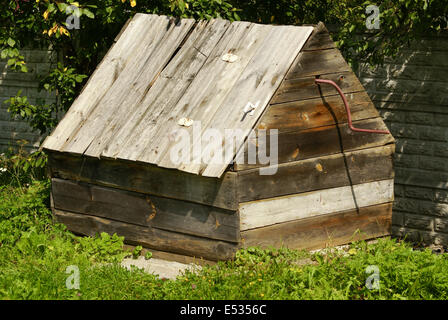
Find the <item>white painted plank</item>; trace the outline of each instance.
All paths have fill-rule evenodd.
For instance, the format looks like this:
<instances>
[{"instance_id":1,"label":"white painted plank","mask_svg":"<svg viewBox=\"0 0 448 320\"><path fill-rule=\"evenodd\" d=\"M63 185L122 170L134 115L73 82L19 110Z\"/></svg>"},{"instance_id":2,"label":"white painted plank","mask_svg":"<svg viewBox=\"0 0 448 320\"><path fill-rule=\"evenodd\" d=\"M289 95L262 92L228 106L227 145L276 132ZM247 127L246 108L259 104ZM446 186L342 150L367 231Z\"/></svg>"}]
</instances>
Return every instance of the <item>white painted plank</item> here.
<instances>
[{"instance_id":1,"label":"white painted plank","mask_svg":"<svg viewBox=\"0 0 448 320\"><path fill-rule=\"evenodd\" d=\"M306 218L337 212L391 202L394 198L394 179L386 180L350 186L322 190L252 202L241 203L239 208L240 212L241 230L247 230L271 225Z\"/></svg>"}]
</instances>

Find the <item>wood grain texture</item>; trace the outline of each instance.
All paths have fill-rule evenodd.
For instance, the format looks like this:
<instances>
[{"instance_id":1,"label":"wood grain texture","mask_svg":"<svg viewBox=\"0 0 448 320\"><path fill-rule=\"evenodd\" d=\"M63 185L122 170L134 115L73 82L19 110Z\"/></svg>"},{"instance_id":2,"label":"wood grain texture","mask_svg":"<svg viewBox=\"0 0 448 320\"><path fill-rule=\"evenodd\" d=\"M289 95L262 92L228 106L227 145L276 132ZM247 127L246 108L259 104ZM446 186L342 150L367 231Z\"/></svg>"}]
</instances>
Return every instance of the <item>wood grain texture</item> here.
<instances>
[{"instance_id":1,"label":"wood grain texture","mask_svg":"<svg viewBox=\"0 0 448 320\"><path fill-rule=\"evenodd\" d=\"M293 79L312 76L328 74L338 72L347 72L352 71L351 67L347 63L338 49L334 48L332 49L309 51L303 51L294 62L285 79Z\"/></svg>"},{"instance_id":2,"label":"wood grain texture","mask_svg":"<svg viewBox=\"0 0 448 320\"><path fill-rule=\"evenodd\" d=\"M97 217L67 212L62 210L54 209L53 212L58 222L66 225L68 229L75 233L90 236L103 232L110 234L117 234L125 238L125 242L134 245L140 245L152 249L180 254L217 261L218 260L228 260L233 258L235 253L238 248L238 245L227 242L186 235L154 228L139 226Z\"/></svg>"},{"instance_id":3,"label":"wood grain texture","mask_svg":"<svg viewBox=\"0 0 448 320\"><path fill-rule=\"evenodd\" d=\"M238 172L238 194L240 202L245 202L282 196L323 189L339 187L370 182L390 179L394 177L393 161L394 145L389 145L381 147L373 148L316 158L292 162L279 165L277 171L274 175L260 175L260 169L254 169Z\"/></svg>"},{"instance_id":4,"label":"wood grain texture","mask_svg":"<svg viewBox=\"0 0 448 320\"><path fill-rule=\"evenodd\" d=\"M314 158L338 153L365 149L383 146L394 142L393 136L389 134L374 134L366 132L354 132L349 128L347 123L344 124L325 126L289 132L281 132L277 135L278 155L278 164L286 163L310 158ZM248 150L257 147L262 150L271 150L271 135L267 132L266 139L254 138L247 141L245 147L245 152L244 156L248 160ZM379 117L371 119L358 121L353 122L354 126L359 128L380 130L388 130L382 119ZM234 164L234 171L246 170L259 167L263 167L269 164L261 164L258 158L256 164L249 164L247 160L243 164ZM254 145L252 148L248 148L248 144Z\"/></svg>"},{"instance_id":5,"label":"wood grain texture","mask_svg":"<svg viewBox=\"0 0 448 320\"><path fill-rule=\"evenodd\" d=\"M327 29L323 23L319 22L319 24L315 26L313 32L301 51L311 51L318 50L331 49L336 47Z\"/></svg>"},{"instance_id":6,"label":"wood grain texture","mask_svg":"<svg viewBox=\"0 0 448 320\"><path fill-rule=\"evenodd\" d=\"M333 87L328 85L317 85L315 82L315 76L307 77L293 79L288 79L284 81L270 103L273 104L310 99L338 94L337 90ZM340 72L323 75L320 78L335 81L344 93L344 94L364 91L364 88L359 81L353 72Z\"/></svg>"},{"instance_id":7,"label":"wood grain texture","mask_svg":"<svg viewBox=\"0 0 448 320\"><path fill-rule=\"evenodd\" d=\"M299 101L271 105L267 108L265 113L261 118L256 128L259 129L277 129L281 132L293 131L330 125L347 122L347 114L342 100L339 95L331 95L333 96L321 97ZM352 119L354 121L379 117L379 113L365 91L353 93L345 95L350 106Z\"/></svg>"},{"instance_id":8,"label":"wood grain texture","mask_svg":"<svg viewBox=\"0 0 448 320\"><path fill-rule=\"evenodd\" d=\"M146 164L113 160L85 157L49 152L49 166L52 177L85 182L148 194L193 202L231 210L238 210L238 201L236 193L236 173L227 172L221 179L201 177L175 170L169 170Z\"/></svg>"},{"instance_id":9,"label":"wood grain texture","mask_svg":"<svg viewBox=\"0 0 448 320\"><path fill-rule=\"evenodd\" d=\"M54 201L54 208L66 211L90 215L133 224L150 227L214 239L239 243L239 217L237 212L183 201L153 196L111 188L97 186L90 184L52 178L52 194Z\"/></svg>"},{"instance_id":10,"label":"wood grain texture","mask_svg":"<svg viewBox=\"0 0 448 320\"><path fill-rule=\"evenodd\" d=\"M165 119L174 118L175 108L179 101L183 97L202 68L230 25L229 21L216 19L209 21L203 21L199 22L173 59L162 72L148 92L141 104L127 117L125 122L115 128L108 141L103 141L104 148L101 156L135 160L144 152L146 144L151 141L158 130L166 123Z\"/></svg>"},{"instance_id":11,"label":"wood grain texture","mask_svg":"<svg viewBox=\"0 0 448 320\"><path fill-rule=\"evenodd\" d=\"M272 27L252 24L247 22L233 22L221 40L207 59L206 63L171 113L167 115L165 119L158 119L158 130L154 131L154 136L160 137L158 143L153 143L151 139L137 160L157 164L161 166L175 168L182 164L171 164L170 151L173 144L169 134L181 128L177 123L180 118L189 118L200 123L204 131L216 112L232 89L241 74L251 61L252 58ZM231 63L222 60L223 55L230 52L237 56L237 60ZM191 133L192 129L183 128ZM197 141L192 141L193 146Z\"/></svg>"},{"instance_id":12,"label":"wood grain texture","mask_svg":"<svg viewBox=\"0 0 448 320\"><path fill-rule=\"evenodd\" d=\"M294 59L300 51L312 30L310 27L297 28L290 26L276 26L270 30L266 38L253 56L250 63L240 75L232 90L226 97L222 105L217 109L216 113L205 129L210 128L216 129L223 133L227 129L239 129L248 134L255 124L261 115L286 74ZM179 169L212 177L218 177L222 175L231 160L222 164L216 163L211 163L205 166L180 166ZM259 106L254 110L254 114L244 117L243 109L249 102ZM242 141L236 144L236 151L240 148ZM271 61L267 65L266 61Z\"/></svg>"},{"instance_id":13,"label":"wood grain texture","mask_svg":"<svg viewBox=\"0 0 448 320\"><path fill-rule=\"evenodd\" d=\"M392 208L392 203L384 204L362 208L358 210L352 210L283 223L267 227L242 232L242 241L243 247L258 246L264 248L273 247L285 247L293 249L306 249L310 250L345 244L349 243L353 241L364 240L390 235L391 230Z\"/></svg>"},{"instance_id":14,"label":"wood grain texture","mask_svg":"<svg viewBox=\"0 0 448 320\"><path fill-rule=\"evenodd\" d=\"M158 16L152 25L152 29L147 32L140 43L140 47L136 49L130 62L125 67L108 91L98 103L96 107L83 124L78 129L65 146L62 151L80 154L85 153L88 149L109 125L113 125L112 121L126 116L140 103L154 83L156 79L169 61L189 32L195 21L192 19L182 19L178 21L173 18Z\"/></svg>"},{"instance_id":15,"label":"wood grain texture","mask_svg":"<svg viewBox=\"0 0 448 320\"><path fill-rule=\"evenodd\" d=\"M105 56L84 87L82 91L53 132L45 140L41 147L50 150L60 150L76 131L80 124L84 122L95 108L100 100L106 93L116 80L130 60L146 33L150 30L152 22L157 18L153 15L136 14L129 24L125 25L120 36Z\"/></svg>"},{"instance_id":16,"label":"wood grain texture","mask_svg":"<svg viewBox=\"0 0 448 320\"><path fill-rule=\"evenodd\" d=\"M350 186L320 190L295 195L257 201L240 204L241 230L243 231L267 226L290 221L325 215L330 213L346 211L391 202L394 200L394 181L392 179Z\"/></svg>"}]
</instances>

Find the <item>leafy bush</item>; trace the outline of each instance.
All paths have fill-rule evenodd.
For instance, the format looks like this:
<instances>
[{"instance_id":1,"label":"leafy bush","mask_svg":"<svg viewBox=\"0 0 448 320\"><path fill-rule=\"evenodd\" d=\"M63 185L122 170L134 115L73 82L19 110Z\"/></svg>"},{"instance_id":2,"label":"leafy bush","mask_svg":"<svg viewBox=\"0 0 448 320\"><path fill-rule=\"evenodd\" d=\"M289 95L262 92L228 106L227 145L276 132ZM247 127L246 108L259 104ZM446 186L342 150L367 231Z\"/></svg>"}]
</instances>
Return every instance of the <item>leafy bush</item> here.
<instances>
[{"instance_id":1,"label":"leafy bush","mask_svg":"<svg viewBox=\"0 0 448 320\"><path fill-rule=\"evenodd\" d=\"M59 52L58 62L53 61L52 70L41 79L40 89L58 94L58 102L53 104L31 104L24 96L18 95L9 101L9 110L11 115L20 117L28 121L34 129L48 133L57 123L59 114L68 109L84 84L87 77L93 72L125 22L137 12L162 14L201 19L208 19L219 17L231 20L245 20L263 23L290 24L315 24L322 21L328 24L336 24L341 27L334 37L347 60L355 66L361 60L365 60L372 64L382 63L384 57L396 54L400 48L422 35L438 32L447 27L448 7L445 0L387 0L375 1L353 0L163 0L102 0L80 1L69 0L25 1L8 0L0 14L0 57L7 60L8 68L22 73L28 71L24 55L20 53L20 48L27 46L39 46ZM366 33L367 7L370 3L379 5L381 25L380 29ZM80 29L69 29L66 20L70 13L80 18ZM72 10L66 11L70 5Z\"/></svg>"},{"instance_id":2,"label":"leafy bush","mask_svg":"<svg viewBox=\"0 0 448 320\"><path fill-rule=\"evenodd\" d=\"M12 184L21 187L24 185L29 185L32 181L45 179L46 173L47 156L44 152L38 151L28 152L24 147L27 141L21 139L18 143L18 149L10 148L8 152L0 154L0 185L5 185Z\"/></svg>"},{"instance_id":3,"label":"leafy bush","mask_svg":"<svg viewBox=\"0 0 448 320\"><path fill-rule=\"evenodd\" d=\"M178 277L176 281L161 279L137 269L126 270L118 264L126 256L137 256L141 254L141 246L129 252L123 250L123 238L116 235L111 236L104 233L95 237L78 237L67 231L65 227L53 222L48 205L49 182L34 181L27 187L1 186L0 191L0 299L7 299L283 299L448 299L448 254L433 254L430 250L416 251L407 243L389 239L381 239L375 244L356 242L346 249L330 249L314 253L285 249L262 249L253 247L238 251L234 260L204 267L198 272L188 271ZM80 273L80 289L70 289L66 287L68 266L76 266ZM379 290L370 290L366 285L368 266L375 266L379 272Z\"/></svg>"}]
</instances>

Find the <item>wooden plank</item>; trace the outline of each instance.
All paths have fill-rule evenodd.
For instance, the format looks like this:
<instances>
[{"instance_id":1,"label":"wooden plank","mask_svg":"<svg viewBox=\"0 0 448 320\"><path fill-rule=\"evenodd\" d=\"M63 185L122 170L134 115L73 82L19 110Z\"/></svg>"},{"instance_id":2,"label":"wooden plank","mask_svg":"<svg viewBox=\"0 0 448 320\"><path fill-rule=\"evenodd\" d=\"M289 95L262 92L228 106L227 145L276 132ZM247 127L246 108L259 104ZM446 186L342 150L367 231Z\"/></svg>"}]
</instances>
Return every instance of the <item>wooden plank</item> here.
<instances>
[{"instance_id":1,"label":"wooden plank","mask_svg":"<svg viewBox=\"0 0 448 320\"><path fill-rule=\"evenodd\" d=\"M365 240L390 235L391 230L392 210L392 203L388 203L369 207L321 216L279 224L267 227L250 230L242 233L242 241L243 247L258 246L263 248L267 248L271 246L278 247L285 247L293 249L306 249L310 250L345 244L349 243L353 241Z\"/></svg>"},{"instance_id":2,"label":"wooden plank","mask_svg":"<svg viewBox=\"0 0 448 320\"><path fill-rule=\"evenodd\" d=\"M52 195L55 208L67 211L96 216L143 226L149 226L153 212L153 209L148 201L149 196L132 192L109 188L100 187L85 183L80 183L54 178L52 180Z\"/></svg>"},{"instance_id":3,"label":"wooden plank","mask_svg":"<svg viewBox=\"0 0 448 320\"><path fill-rule=\"evenodd\" d=\"M335 48L331 49L312 51L303 51L300 55L294 62L285 79L293 79L339 72L347 72L352 71L351 67L347 63L338 49Z\"/></svg>"},{"instance_id":4,"label":"wooden plank","mask_svg":"<svg viewBox=\"0 0 448 320\"><path fill-rule=\"evenodd\" d=\"M389 145L381 147L365 149L363 150L292 162L278 165L278 169L276 173L272 175L260 175L259 169L254 169L238 172L238 194L240 202L246 202L263 199L271 198L316 190L347 186L375 181L386 180L394 177L393 162L393 154L395 149L395 145Z\"/></svg>"},{"instance_id":5,"label":"wooden plank","mask_svg":"<svg viewBox=\"0 0 448 320\"><path fill-rule=\"evenodd\" d=\"M84 87L81 93L74 102L52 134L45 139L42 147L49 150L60 150L66 142L80 125L86 120L99 101L106 93L120 75L127 64L131 62L133 54L141 44L143 38L152 27L158 16L152 15L136 14L127 27L122 32L116 43L111 48L101 62Z\"/></svg>"},{"instance_id":6,"label":"wooden plank","mask_svg":"<svg viewBox=\"0 0 448 320\"><path fill-rule=\"evenodd\" d=\"M70 180L81 181L131 191L193 202L231 210L238 210L238 200L236 194L236 174L229 172L221 178L204 178L175 170L169 170L146 164L139 163L90 158L49 152L49 166L52 176Z\"/></svg>"},{"instance_id":7,"label":"wooden plank","mask_svg":"<svg viewBox=\"0 0 448 320\"><path fill-rule=\"evenodd\" d=\"M169 61L189 32L194 23L194 19L181 19L179 22L172 18L160 16L154 24L153 29L149 31L141 42L141 46L135 51L131 62L126 65L122 72L95 109L63 149L63 151L80 154L84 153L90 145L109 125L114 118L120 118L126 116L144 97L160 73Z\"/></svg>"},{"instance_id":8,"label":"wooden plank","mask_svg":"<svg viewBox=\"0 0 448 320\"><path fill-rule=\"evenodd\" d=\"M305 100L272 105L269 106L257 125L257 129L276 129L282 132L294 131L347 122L347 114L342 100L339 95L334 95L328 97ZM365 91L348 94L346 97L350 106L352 118L353 121L379 117L379 113Z\"/></svg>"},{"instance_id":9,"label":"wooden plank","mask_svg":"<svg viewBox=\"0 0 448 320\"><path fill-rule=\"evenodd\" d=\"M347 123L343 124L333 125L313 128L290 132L281 132L277 135L278 143L278 163L284 163L323 156L343 152L352 151L382 146L395 142L393 136L389 134L376 134L365 132L354 132L349 128ZM253 164L248 164L248 144L252 144L254 149L257 147L262 150L271 150L271 138L268 132L265 139L260 139L254 138L247 141L245 145L244 164L234 164L234 170L237 171L266 166L266 164L260 164L257 158L257 163ZM388 130L381 117L358 121L354 121L353 125L360 128Z\"/></svg>"},{"instance_id":10,"label":"wooden plank","mask_svg":"<svg viewBox=\"0 0 448 320\"><path fill-rule=\"evenodd\" d=\"M323 23L319 22L319 24L314 28L313 32L301 51L310 51L327 49L336 48L335 44L330 36L330 35Z\"/></svg>"},{"instance_id":11,"label":"wooden plank","mask_svg":"<svg viewBox=\"0 0 448 320\"><path fill-rule=\"evenodd\" d=\"M330 214L336 212L347 211L380 204L392 202L394 199L394 179L385 180L350 186L321 190L289 196L244 203L240 203L241 230L243 231L285 222Z\"/></svg>"},{"instance_id":12,"label":"wooden plank","mask_svg":"<svg viewBox=\"0 0 448 320\"><path fill-rule=\"evenodd\" d=\"M295 58L308 38L312 31L312 27L305 27L299 28L291 26L277 26L271 30L268 36L253 58L251 62L241 75L238 81L207 127L216 129L224 134L226 129L242 130L247 136L258 120L285 76ZM182 166L178 168L185 170L189 172L200 173L204 176L221 176L226 169L231 159L223 164L215 163L211 163L204 166ZM253 115L244 116L243 110L249 102L258 106L254 111ZM236 151L240 148L243 141L236 141ZM265 61L270 61L269 65Z\"/></svg>"},{"instance_id":13,"label":"wooden plank","mask_svg":"<svg viewBox=\"0 0 448 320\"><path fill-rule=\"evenodd\" d=\"M317 85L315 82L315 77L305 77L303 78L285 80L273 98L271 104L283 103L293 101L297 101L339 94L333 86L327 85ZM335 81L340 87L344 94L357 92L365 90L353 72L340 72L336 73L322 75L321 78Z\"/></svg>"},{"instance_id":14,"label":"wooden plank","mask_svg":"<svg viewBox=\"0 0 448 320\"><path fill-rule=\"evenodd\" d=\"M158 120L169 117L174 107L183 95L205 63L208 57L231 23L221 19L215 19L210 21L200 21L189 36L178 52L162 72L148 92L145 98L126 117L115 117L112 123L90 147L86 154L94 156L100 156L133 160L134 158L132 149L139 150L148 132L156 127Z\"/></svg>"},{"instance_id":15,"label":"wooden plank","mask_svg":"<svg viewBox=\"0 0 448 320\"><path fill-rule=\"evenodd\" d=\"M238 243L240 240L239 220L239 215L237 211L233 211L177 200L151 196L150 201L155 209L155 217L151 221L151 225L155 228L208 238Z\"/></svg>"},{"instance_id":16,"label":"wooden plank","mask_svg":"<svg viewBox=\"0 0 448 320\"><path fill-rule=\"evenodd\" d=\"M239 217L237 212L178 200L164 198L110 188L96 186L91 184L75 182L52 178L52 191L54 202L54 207L66 211L90 215L143 226L148 226L171 231L214 239L239 243Z\"/></svg>"},{"instance_id":17,"label":"wooden plank","mask_svg":"<svg viewBox=\"0 0 448 320\"><path fill-rule=\"evenodd\" d=\"M234 22L226 32L222 39L212 52L206 63L171 113L167 115L168 119L159 119L159 129L153 133L153 137L161 137L157 144L151 142L152 136L147 136L148 146L136 160L152 163L171 168L176 168L178 164L173 164L170 160L170 149L172 145L171 132L175 132L179 127L177 123L180 118L189 118L201 123L204 130L207 125L227 96L259 47L267 36L272 26L254 24L246 22ZM237 60L232 63L227 62L222 59L223 55L230 52L237 56Z\"/></svg>"},{"instance_id":18,"label":"wooden plank","mask_svg":"<svg viewBox=\"0 0 448 320\"><path fill-rule=\"evenodd\" d=\"M64 224L73 232L84 235L91 236L103 232L110 234L117 234L125 237L125 242L134 245L141 245L151 249L187 255L200 258L200 257L214 261L232 259L238 247L236 244L176 233L159 229L134 225L102 218L62 211L54 208L53 212L58 222Z\"/></svg>"},{"instance_id":19,"label":"wooden plank","mask_svg":"<svg viewBox=\"0 0 448 320\"><path fill-rule=\"evenodd\" d=\"M272 34L265 40L265 44L260 49L257 55L254 56L252 63L244 72L242 76L224 105L218 112L211 123L210 127L223 131L230 128L243 130L247 134L254 126L260 117L291 66L293 60L298 54L311 33L313 29L311 27L295 28L291 26L283 26L282 28L278 27L271 31ZM211 163L204 167L199 169L204 176L220 176L228 166ZM241 112L247 104L247 102L260 105L253 112L254 114L241 119ZM243 142L241 141L236 141L235 152L239 150ZM266 61L271 61L273 64L266 64Z\"/></svg>"}]
</instances>

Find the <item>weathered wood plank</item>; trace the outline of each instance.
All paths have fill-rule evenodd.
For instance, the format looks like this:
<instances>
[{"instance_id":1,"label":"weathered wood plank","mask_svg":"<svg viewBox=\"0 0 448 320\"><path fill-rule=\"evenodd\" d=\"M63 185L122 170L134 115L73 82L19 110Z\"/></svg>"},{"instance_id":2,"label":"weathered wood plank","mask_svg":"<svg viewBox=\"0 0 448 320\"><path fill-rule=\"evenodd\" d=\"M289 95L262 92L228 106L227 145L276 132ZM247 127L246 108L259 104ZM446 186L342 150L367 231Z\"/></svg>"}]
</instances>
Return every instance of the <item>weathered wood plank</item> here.
<instances>
[{"instance_id":1,"label":"weathered wood plank","mask_svg":"<svg viewBox=\"0 0 448 320\"><path fill-rule=\"evenodd\" d=\"M390 235L391 230L392 208L392 203L388 203L369 207L365 207L358 210L352 210L283 223L267 227L250 230L242 233L242 243L244 247L259 246L263 248L267 248L271 246L278 247L285 247L295 249L306 249L310 250L345 244L349 243L353 241L364 240Z\"/></svg>"},{"instance_id":2,"label":"weathered wood plank","mask_svg":"<svg viewBox=\"0 0 448 320\"><path fill-rule=\"evenodd\" d=\"M285 79L293 79L339 72L348 72L352 70L337 48L313 51L306 51L301 53L299 58L295 61Z\"/></svg>"},{"instance_id":3,"label":"weathered wood plank","mask_svg":"<svg viewBox=\"0 0 448 320\"><path fill-rule=\"evenodd\" d=\"M146 147L139 150L136 160L152 163L159 164L165 156L170 157L169 151L172 144L171 134L180 128L177 123L182 118L189 118L200 122L204 127L230 90L242 71L246 67L255 51L259 46L259 37L266 37L266 30L271 26L263 26L245 22L234 22L229 27L220 41L208 57L204 66L197 75L187 90L170 113L163 118L157 119L157 129L145 133ZM237 61L230 63L222 60L222 56L230 52L240 57ZM175 168L175 164L168 164L163 166ZM158 143L153 143L155 137L158 137Z\"/></svg>"},{"instance_id":4,"label":"weathered wood plank","mask_svg":"<svg viewBox=\"0 0 448 320\"><path fill-rule=\"evenodd\" d=\"M126 243L144 246L151 249L170 252L208 259L214 261L232 259L239 245L227 242L214 240L177 233L148 227L144 227L92 216L66 212L55 208L53 211L57 221L65 225L73 232L84 235L91 236L103 232L110 234L117 234L124 237Z\"/></svg>"},{"instance_id":5,"label":"weathered wood plank","mask_svg":"<svg viewBox=\"0 0 448 320\"><path fill-rule=\"evenodd\" d=\"M323 23L319 23L314 29L309 39L304 46L302 50L303 51L310 51L327 49L336 48L335 44L330 36L330 35Z\"/></svg>"},{"instance_id":6,"label":"weathered wood plank","mask_svg":"<svg viewBox=\"0 0 448 320\"><path fill-rule=\"evenodd\" d=\"M278 163L284 163L333 154L343 152L352 151L382 146L395 142L393 136L389 134L376 134L365 132L354 132L349 128L347 123L343 124L333 125L313 128L290 132L281 132L277 135L278 143ZM254 164L248 164L248 144L252 144L254 150L257 145L260 150L271 150L270 134L266 134L266 139L258 139L256 138L248 140L245 145L245 164L234 164L234 170L237 171L266 166L258 162ZM382 119L379 117L377 118L358 121L354 121L353 125L358 128L381 130L388 130Z\"/></svg>"},{"instance_id":7,"label":"weathered wood plank","mask_svg":"<svg viewBox=\"0 0 448 320\"><path fill-rule=\"evenodd\" d=\"M283 103L288 102L315 98L338 94L337 90L332 86L326 85L317 85L315 82L315 77L306 77L302 78L285 80L273 98L271 104ZM353 72L340 72L336 73L322 75L321 78L335 81L340 87L344 94L364 91L364 88L361 84L356 76Z\"/></svg>"},{"instance_id":8,"label":"weathered wood plank","mask_svg":"<svg viewBox=\"0 0 448 320\"><path fill-rule=\"evenodd\" d=\"M294 59L300 51L313 29L309 27L298 28L291 26L279 26L272 29L270 33L262 45L254 56L251 62L241 75L238 81L207 127L213 128L223 132L227 129L240 129L248 134L260 117L289 69ZM227 167L231 159L223 164L211 163L205 166L193 168L193 172L197 173L201 172L203 176L221 176ZM255 114L244 117L244 108L249 102L258 106L253 112ZM236 150L240 149L243 141L237 141L235 146ZM179 167L180 169L190 171L191 167ZM266 61L271 61L267 65Z\"/></svg>"},{"instance_id":9,"label":"weathered wood plank","mask_svg":"<svg viewBox=\"0 0 448 320\"><path fill-rule=\"evenodd\" d=\"M132 191L193 202L231 210L238 210L238 200L236 194L236 173L227 172L221 179L213 178L204 178L175 170L169 170L146 164L95 158L74 156L62 153L49 152L49 166L52 177L57 177L65 179L80 181Z\"/></svg>"},{"instance_id":10,"label":"weathered wood plank","mask_svg":"<svg viewBox=\"0 0 448 320\"><path fill-rule=\"evenodd\" d=\"M240 203L241 230L243 231L267 226L280 223L323 215L366 207L391 202L394 200L394 179L378 181L356 185L315 191L301 194L245 203Z\"/></svg>"},{"instance_id":11,"label":"weathered wood plank","mask_svg":"<svg viewBox=\"0 0 448 320\"><path fill-rule=\"evenodd\" d=\"M364 149L363 150L292 162L278 165L278 171L273 175L260 175L259 169L254 169L238 172L238 194L240 202L246 202L263 199L271 198L316 190L347 186L375 181L386 180L394 177L393 162L393 154L395 150L395 145L391 144L383 147Z\"/></svg>"},{"instance_id":12,"label":"weathered wood plank","mask_svg":"<svg viewBox=\"0 0 448 320\"><path fill-rule=\"evenodd\" d=\"M80 154L84 153L95 139L103 132L104 128L108 127L112 119L128 116L129 110L133 110L144 97L160 73L169 61L189 32L195 21L192 19L181 19L179 22L172 18L160 16L154 24L154 29L147 33L141 42L142 46L135 51L130 63L126 65L122 72L103 98L99 101L98 105L67 144L64 146L63 151Z\"/></svg>"},{"instance_id":13,"label":"weathered wood plank","mask_svg":"<svg viewBox=\"0 0 448 320\"><path fill-rule=\"evenodd\" d=\"M237 212L178 200L164 198L110 188L97 186L90 184L52 178L52 193L54 201L54 207L66 211L90 215L143 226L148 226L171 231L214 239L239 243L239 217Z\"/></svg>"},{"instance_id":14,"label":"weathered wood plank","mask_svg":"<svg viewBox=\"0 0 448 320\"><path fill-rule=\"evenodd\" d=\"M150 196L149 200L154 207L155 216L151 221L151 225L155 228L176 232L213 239L238 243L240 240L240 230L239 215L237 211L233 211L177 200Z\"/></svg>"},{"instance_id":15,"label":"weathered wood plank","mask_svg":"<svg viewBox=\"0 0 448 320\"><path fill-rule=\"evenodd\" d=\"M123 28L121 35L114 44L103 59L84 87L81 93L74 102L52 134L46 138L41 147L51 150L60 150L82 122L86 120L99 101L114 83L134 54L135 50L140 46L143 38L152 27L157 16L153 15L136 14L129 24Z\"/></svg>"},{"instance_id":16,"label":"weathered wood plank","mask_svg":"<svg viewBox=\"0 0 448 320\"><path fill-rule=\"evenodd\" d=\"M347 114L342 100L339 94L322 98L321 97L312 99L272 105L269 106L257 125L257 129L277 129L281 132L293 131L347 122ZM365 91L347 94L346 97L350 106L352 118L353 121L379 117L379 113Z\"/></svg>"},{"instance_id":17,"label":"weathered wood plank","mask_svg":"<svg viewBox=\"0 0 448 320\"><path fill-rule=\"evenodd\" d=\"M89 154L100 155L107 157L134 160L136 156L133 150L139 150L147 140L150 131L156 129L158 121L169 117L172 113L174 108L205 63L208 57L230 25L229 21L218 19L208 21L202 21L198 23L181 48L156 80L144 99L128 116L114 119L114 124L106 129L102 136L89 148Z\"/></svg>"},{"instance_id":18,"label":"weathered wood plank","mask_svg":"<svg viewBox=\"0 0 448 320\"><path fill-rule=\"evenodd\" d=\"M54 178L52 180L52 195L55 208L67 211L96 216L143 226L149 226L153 213L153 209L148 200L149 196L132 192L109 188L100 187L85 183L80 183Z\"/></svg>"}]
</instances>

